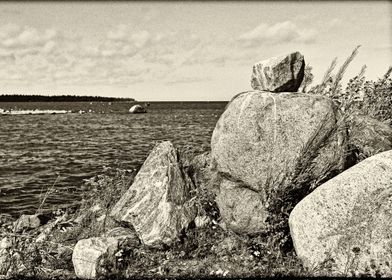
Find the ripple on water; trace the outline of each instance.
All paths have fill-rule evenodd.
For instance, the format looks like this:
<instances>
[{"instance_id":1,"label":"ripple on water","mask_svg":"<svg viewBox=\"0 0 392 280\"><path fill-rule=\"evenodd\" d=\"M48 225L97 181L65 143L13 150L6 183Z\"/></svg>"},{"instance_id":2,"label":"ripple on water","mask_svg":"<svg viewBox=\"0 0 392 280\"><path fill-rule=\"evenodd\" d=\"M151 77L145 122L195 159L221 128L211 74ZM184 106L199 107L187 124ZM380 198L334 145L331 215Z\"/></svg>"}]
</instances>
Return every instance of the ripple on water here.
<instances>
[{"instance_id":1,"label":"ripple on water","mask_svg":"<svg viewBox=\"0 0 392 280\"><path fill-rule=\"evenodd\" d=\"M127 114L130 103L112 103L110 109L103 103L86 103L22 103L12 104L0 103L0 108L34 109L85 110L91 109L95 112L105 111L105 113L53 115L18 115L0 116L0 212L15 214L36 212L42 193L56 181L55 187L57 191L47 199L46 208L77 202L80 198L82 180L93 176L102 171L103 166L131 169L141 164L156 143L165 140L171 140L177 145L189 145L200 148L209 147L211 134L218 118L223 111L226 103L151 103L147 114Z\"/></svg>"}]
</instances>

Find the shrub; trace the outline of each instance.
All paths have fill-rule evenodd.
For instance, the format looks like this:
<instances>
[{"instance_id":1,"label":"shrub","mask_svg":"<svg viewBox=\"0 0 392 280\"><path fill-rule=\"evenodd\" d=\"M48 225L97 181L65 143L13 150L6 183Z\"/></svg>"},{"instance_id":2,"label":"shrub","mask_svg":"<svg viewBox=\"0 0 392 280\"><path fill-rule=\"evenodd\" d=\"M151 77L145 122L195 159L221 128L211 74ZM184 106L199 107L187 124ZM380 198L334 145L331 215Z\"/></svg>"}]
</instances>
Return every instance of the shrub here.
<instances>
[{"instance_id":1,"label":"shrub","mask_svg":"<svg viewBox=\"0 0 392 280\"><path fill-rule=\"evenodd\" d=\"M358 75L350 79L344 90L341 81L346 69L353 60L358 52L359 46L357 46L343 64L336 75L331 74L336 66L336 57L328 68L321 83L311 88L307 93L314 94L325 95L330 97L335 100L342 112L348 117L351 115L358 114L368 115L388 124L392 125L392 78L390 77L392 72L392 67L389 68L385 75L376 81L366 80L365 77L366 65L363 66Z\"/></svg>"}]
</instances>

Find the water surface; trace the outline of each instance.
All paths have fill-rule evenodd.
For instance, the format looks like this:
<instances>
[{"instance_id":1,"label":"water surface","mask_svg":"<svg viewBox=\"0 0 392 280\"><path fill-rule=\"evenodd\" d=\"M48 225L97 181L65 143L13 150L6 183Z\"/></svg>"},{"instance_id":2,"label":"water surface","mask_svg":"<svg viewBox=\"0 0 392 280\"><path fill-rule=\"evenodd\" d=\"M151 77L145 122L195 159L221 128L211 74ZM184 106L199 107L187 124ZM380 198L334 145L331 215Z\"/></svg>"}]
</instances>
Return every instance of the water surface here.
<instances>
[{"instance_id":1,"label":"water surface","mask_svg":"<svg viewBox=\"0 0 392 280\"><path fill-rule=\"evenodd\" d=\"M82 114L44 115L5 115L0 117L0 213L9 213L14 215L34 212L38 206L42 192L55 183L56 192L48 198L46 208L51 208L80 200L80 189L83 179L99 174L104 166L118 168L132 169L140 165L157 142L168 139L178 146L189 145L201 150L208 149L213 129L226 104L225 102L191 102L171 102L151 103L147 114L129 114L128 111L132 104L123 102L102 102L32 103L0 103L1 109L38 109L88 111L92 113Z\"/></svg>"}]
</instances>

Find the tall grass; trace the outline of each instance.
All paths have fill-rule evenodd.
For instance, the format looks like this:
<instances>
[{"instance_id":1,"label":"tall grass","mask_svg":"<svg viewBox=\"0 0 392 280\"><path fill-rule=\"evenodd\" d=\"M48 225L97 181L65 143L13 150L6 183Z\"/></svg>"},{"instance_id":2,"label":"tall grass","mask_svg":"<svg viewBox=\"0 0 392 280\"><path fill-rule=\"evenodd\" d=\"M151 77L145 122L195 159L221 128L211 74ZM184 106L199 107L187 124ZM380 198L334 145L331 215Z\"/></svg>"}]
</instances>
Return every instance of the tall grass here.
<instances>
[{"instance_id":1,"label":"tall grass","mask_svg":"<svg viewBox=\"0 0 392 280\"><path fill-rule=\"evenodd\" d=\"M321 95L325 95L332 98L338 104L341 111L347 116L358 114L367 115L386 123L392 125L392 80L391 76L392 72L392 67L389 67L385 74L375 81L371 80L366 80L365 75L366 69L366 65L362 66L359 72L355 77L351 78L345 88L341 82L348 67L357 55L360 46L357 46L343 63L335 75L332 73L337 64L337 58L335 58L327 69L321 83L310 88L306 93Z\"/></svg>"}]
</instances>

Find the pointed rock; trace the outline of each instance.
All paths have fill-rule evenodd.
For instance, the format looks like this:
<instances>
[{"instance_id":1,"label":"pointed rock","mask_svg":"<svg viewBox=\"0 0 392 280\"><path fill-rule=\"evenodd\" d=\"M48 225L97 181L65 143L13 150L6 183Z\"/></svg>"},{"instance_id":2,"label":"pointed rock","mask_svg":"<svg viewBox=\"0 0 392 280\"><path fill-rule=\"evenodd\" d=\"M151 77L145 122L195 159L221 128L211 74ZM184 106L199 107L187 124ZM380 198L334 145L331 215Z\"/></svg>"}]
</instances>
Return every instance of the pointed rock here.
<instances>
[{"instance_id":1,"label":"pointed rock","mask_svg":"<svg viewBox=\"0 0 392 280\"><path fill-rule=\"evenodd\" d=\"M178 157L176 150L171 142L167 141L159 144L155 147L146 160L136 176L133 184L115 205L111 213L116 220L132 224L142 242L147 245L154 246L163 244L169 244L175 240L183 228L184 228L194 219L196 214L194 206L190 205L189 201L191 197L190 191L193 187L192 183L188 175L182 172Z\"/></svg>"}]
</instances>

